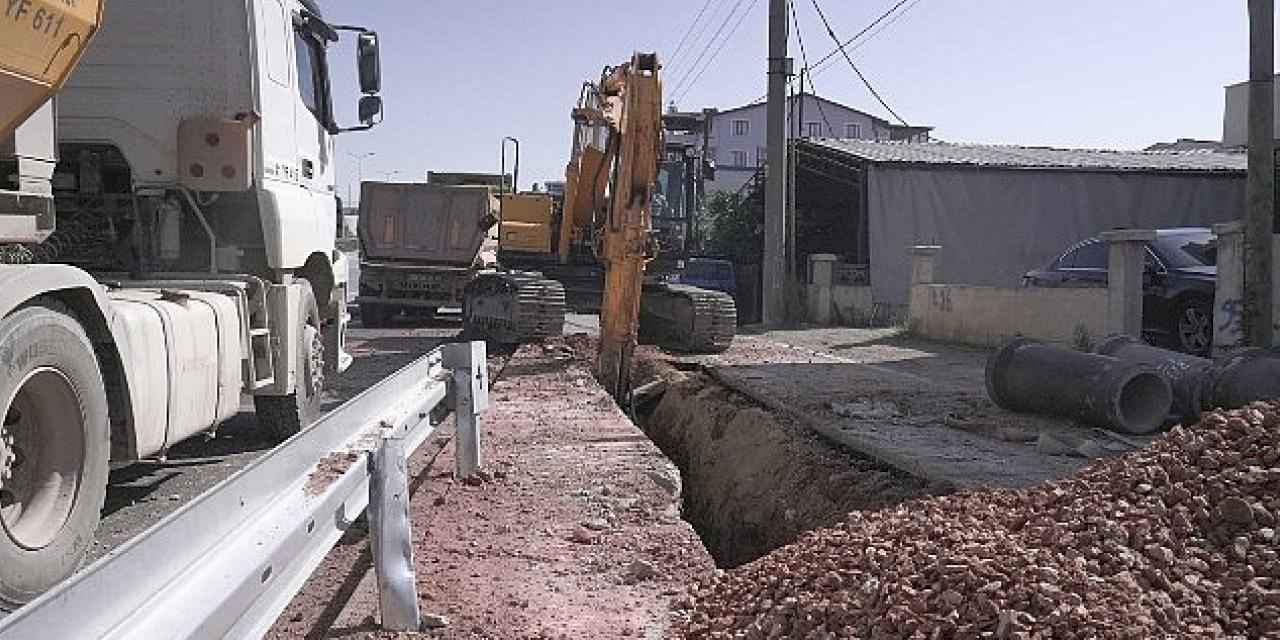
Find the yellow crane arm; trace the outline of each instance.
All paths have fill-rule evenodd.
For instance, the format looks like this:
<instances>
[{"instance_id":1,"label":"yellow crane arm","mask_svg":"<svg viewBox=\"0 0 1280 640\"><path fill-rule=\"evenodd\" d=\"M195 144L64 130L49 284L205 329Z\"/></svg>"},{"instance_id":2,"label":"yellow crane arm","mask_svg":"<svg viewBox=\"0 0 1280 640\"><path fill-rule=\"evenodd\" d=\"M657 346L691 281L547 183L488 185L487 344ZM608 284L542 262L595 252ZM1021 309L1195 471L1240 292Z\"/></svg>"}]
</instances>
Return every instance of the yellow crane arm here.
<instances>
[{"instance_id":1,"label":"yellow crane arm","mask_svg":"<svg viewBox=\"0 0 1280 640\"><path fill-rule=\"evenodd\" d=\"M2 0L0 4L3 13L0 17L0 139L5 138L61 88L83 54L101 24L103 0Z\"/></svg>"}]
</instances>

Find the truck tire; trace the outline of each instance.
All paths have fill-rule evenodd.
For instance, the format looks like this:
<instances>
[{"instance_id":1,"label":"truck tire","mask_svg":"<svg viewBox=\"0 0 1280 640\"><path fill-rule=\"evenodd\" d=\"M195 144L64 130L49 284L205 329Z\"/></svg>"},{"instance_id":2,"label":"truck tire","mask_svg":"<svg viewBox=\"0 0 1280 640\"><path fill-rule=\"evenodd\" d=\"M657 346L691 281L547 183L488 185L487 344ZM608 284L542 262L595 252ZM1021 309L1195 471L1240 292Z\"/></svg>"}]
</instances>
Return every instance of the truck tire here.
<instances>
[{"instance_id":1,"label":"truck tire","mask_svg":"<svg viewBox=\"0 0 1280 640\"><path fill-rule=\"evenodd\" d=\"M302 431L319 417L325 378L325 349L318 306L310 284L304 280L299 280L302 290L299 299L299 337L296 386L294 393L284 396L254 396L254 403L258 421L275 440L283 441Z\"/></svg>"},{"instance_id":2,"label":"truck tire","mask_svg":"<svg viewBox=\"0 0 1280 640\"><path fill-rule=\"evenodd\" d=\"M105 497L110 453L110 427L105 387L94 348L82 327L66 307L54 300L38 300L0 320L0 450L0 609L16 609L73 574L94 539Z\"/></svg>"}]
</instances>

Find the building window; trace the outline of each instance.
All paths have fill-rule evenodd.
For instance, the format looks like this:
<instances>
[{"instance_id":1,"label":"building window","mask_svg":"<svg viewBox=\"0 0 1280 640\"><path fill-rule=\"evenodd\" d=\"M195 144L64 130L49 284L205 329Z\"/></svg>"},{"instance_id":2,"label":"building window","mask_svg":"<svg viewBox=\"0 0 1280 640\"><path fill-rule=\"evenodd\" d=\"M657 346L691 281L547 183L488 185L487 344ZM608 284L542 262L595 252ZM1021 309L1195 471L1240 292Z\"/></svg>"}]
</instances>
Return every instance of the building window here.
<instances>
[{"instance_id":1,"label":"building window","mask_svg":"<svg viewBox=\"0 0 1280 640\"><path fill-rule=\"evenodd\" d=\"M852 139L861 139L861 128L859 123L847 123L845 127L845 137Z\"/></svg>"},{"instance_id":2,"label":"building window","mask_svg":"<svg viewBox=\"0 0 1280 640\"><path fill-rule=\"evenodd\" d=\"M820 122L808 122L806 125L807 136L812 138L822 137L822 127Z\"/></svg>"},{"instance_id":3,"label":"building window","mask_svg":"<svg viewBox=\"0 0 1280 640\"><path fill-rule=\"evenodd\" d=\"M749 166L748 161L748 155L747 151L735 150L732 153L732 166L739 167L744 167Z\"/></svg>"},{"instance_id":4,"label":"building window","mask_svg":"<svg viewBox=\"0 0 1280 640\"><path fill-rule=\"evenodd\" d=\"M733 133L734 136L745 136L749 134L749 121L740 119L732 121Z\"/></svg>"}]
</instances>

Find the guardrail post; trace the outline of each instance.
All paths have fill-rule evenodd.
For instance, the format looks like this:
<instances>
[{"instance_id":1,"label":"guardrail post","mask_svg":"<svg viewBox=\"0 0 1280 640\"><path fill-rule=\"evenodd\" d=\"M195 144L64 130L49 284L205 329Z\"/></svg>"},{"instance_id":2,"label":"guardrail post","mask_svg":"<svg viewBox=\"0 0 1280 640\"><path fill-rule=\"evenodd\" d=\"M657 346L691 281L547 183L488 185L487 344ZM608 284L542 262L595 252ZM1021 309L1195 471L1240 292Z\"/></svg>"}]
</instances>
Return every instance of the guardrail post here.
<instances>
[{"instance_id":1,"label":"guardrail post","mask_svg":"<svg viewBox=\"0 0 1280 640\"><path fill-rule=\"evenodd\" d=\"M407 466L404 439L396 437L383 438L377 450L372 453L372 466L368 514L378 589L382 628L388 631L415 632L420 630L420 615L413 556L409 512Z\"/></svg>"},{"instance_id":2,"label":"guardrail post","mask_svg":"<svg viewBox=\"0 0 1280 640\"><path fill-rule=\"evenodd\" d=\"M479 414L488 406L488 383L486 363L486 346L483 341L459 343L447 346L444 352L444 365L452 370L455 425L456 476L461 480L474 474L482 465L479 437L481 419Z\"/></svg>"}]
</instances>

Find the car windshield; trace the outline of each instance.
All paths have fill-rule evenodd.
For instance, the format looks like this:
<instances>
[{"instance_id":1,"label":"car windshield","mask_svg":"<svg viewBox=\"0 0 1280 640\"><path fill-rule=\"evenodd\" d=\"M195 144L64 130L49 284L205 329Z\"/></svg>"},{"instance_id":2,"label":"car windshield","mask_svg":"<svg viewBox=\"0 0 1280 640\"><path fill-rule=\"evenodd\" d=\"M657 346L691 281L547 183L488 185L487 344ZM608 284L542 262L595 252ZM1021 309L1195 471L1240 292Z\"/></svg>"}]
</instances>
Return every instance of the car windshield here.
<instances>
[{"instance_id":1,"label":"car windshield","mask_svg":"<svg viewBox=\"0 0 1280 640\"><path fill-rule=\"evenodd\" d=\"M1215 236L1209 231L1203 232L1192 232L1162 235L1157 238L1154 244L1160 257L1168 268L1190 268L1210 266L1216 266L1217 251Z\"/></svg>"}]
</instances>

